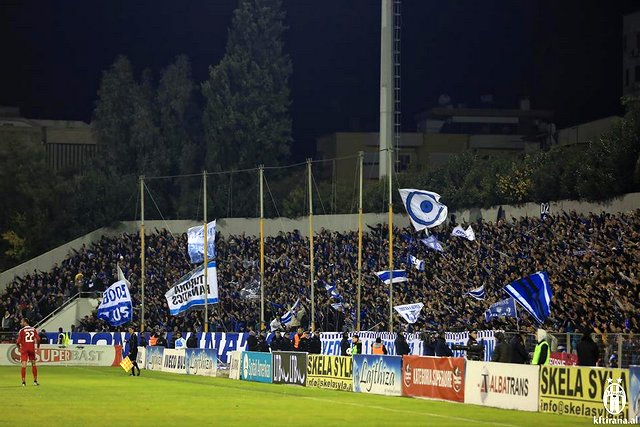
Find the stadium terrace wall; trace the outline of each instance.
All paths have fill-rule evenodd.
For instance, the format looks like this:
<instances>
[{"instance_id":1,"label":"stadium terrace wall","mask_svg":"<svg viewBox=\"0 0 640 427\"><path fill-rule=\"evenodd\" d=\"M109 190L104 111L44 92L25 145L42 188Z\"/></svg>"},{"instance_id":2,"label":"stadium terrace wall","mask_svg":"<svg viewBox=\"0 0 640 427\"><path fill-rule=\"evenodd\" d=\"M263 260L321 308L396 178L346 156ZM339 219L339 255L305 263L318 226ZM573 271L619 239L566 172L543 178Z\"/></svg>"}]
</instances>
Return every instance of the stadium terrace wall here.
<instances>
[{"instance_id":1,"label":"stadium terrace wall","mask_svg":"<svg viewBox=\"0 0 640 427\"><path fill-rule=\"evenodd\" d=\"M125 233L135 233L139 231L140 222L135 221L121 222L117 227L98 229L15 267L0 273L0 293L14 278L24 276L35 271L49 271L55 263L60 264L69 254L72 249L78 250L84 245L99 241L102 236L113 236ZM591 212L601 212L616 213L633 211L640 206L640 193L631 193L600 203L593 203L569 200L550 202L550 213L574 211L579 214L587 214ZM535 217L540 216L540 205L536 203L526 203L518 206L505 205L482 209L478 208L449 212L456 215L458 222L471 221L481 219L492 222L496 220L499 208L502 208L506 218ZM340 215L314 215L315 230L324 229L341 232L358 230L357 214L342 214ZM217 223L219 232L223 235L234 235L238 234L259 235L258 221L254 218L220 218ZM304 236L308 236L308 221L306 217L293 219L285 218L266 219L264 228L265 236L274 236L280 233L297 230ZM201 223L191 220L173 220L171 221L145 221L146 232L150 234L161 229L169 228L174 233L186 232L187 228ZM387 222L387 213L370 213L364 215L364 225L374 225ZM394 226L403 227L409 224L408 216L397 213L394 217Z\"/></svg>"}]
</instances>

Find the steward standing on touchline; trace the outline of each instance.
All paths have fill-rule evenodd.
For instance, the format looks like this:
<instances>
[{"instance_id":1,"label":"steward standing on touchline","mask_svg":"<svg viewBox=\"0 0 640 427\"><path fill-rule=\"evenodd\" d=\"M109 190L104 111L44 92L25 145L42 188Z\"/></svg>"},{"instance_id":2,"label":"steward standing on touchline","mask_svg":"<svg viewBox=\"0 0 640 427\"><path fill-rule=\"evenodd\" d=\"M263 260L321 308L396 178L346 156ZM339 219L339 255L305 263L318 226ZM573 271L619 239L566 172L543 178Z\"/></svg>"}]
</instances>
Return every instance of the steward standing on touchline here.
<instances>
[{"instance_id":1,"label":"steward standing on touchline","mask_svg":"<svg viewBox=\"0 0 640 427\"><path fill-rule=\"evenodd\" d=\"M534 365L549 365L550 358L549 345L547 341L547 332L542 329L538 329L536 333L536 337L538 342L535 348L531 364Z\"/></svg>"}]
</instances>

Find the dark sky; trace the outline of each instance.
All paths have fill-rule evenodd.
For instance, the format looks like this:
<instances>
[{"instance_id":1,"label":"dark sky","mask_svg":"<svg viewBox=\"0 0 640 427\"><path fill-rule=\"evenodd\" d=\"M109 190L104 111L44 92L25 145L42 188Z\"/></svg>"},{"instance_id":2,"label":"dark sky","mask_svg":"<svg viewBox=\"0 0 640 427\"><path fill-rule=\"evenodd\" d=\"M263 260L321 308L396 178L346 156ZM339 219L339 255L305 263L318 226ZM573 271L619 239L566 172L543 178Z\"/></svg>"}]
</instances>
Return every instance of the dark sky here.
<instances>
[{"instance_id":1,"label":"dark sky","mask_svg":"<svg viewBox=\"0 0 640 427\"><path fill-rule=\"evenodd\" d=\"M439 94L448 93L455 103L475 104L482 94L493 93L496 106L515 107L520 96L529 95L533 108L554 109L559 127L620 113L622 15L640 8L635 0L403 0L402 63L402 106L404 131L415 130L414 114L436 104ZM227 31L237 0L69 1L3 0L0 15L3 64L0 68L0 105L18 105L27 117L38 118L90 120L101 74L120 53L128 56L138 73L150 67L156 75L180 53L190 56L196 81L206 80L208 65L217 63L224 53ZM329 132L378 129L380 0L284 0L288 27L285 42L295 70L291 81L295 146L294 153L299 159L313 153L316 137Z\"/></svg>"}]
</instances>

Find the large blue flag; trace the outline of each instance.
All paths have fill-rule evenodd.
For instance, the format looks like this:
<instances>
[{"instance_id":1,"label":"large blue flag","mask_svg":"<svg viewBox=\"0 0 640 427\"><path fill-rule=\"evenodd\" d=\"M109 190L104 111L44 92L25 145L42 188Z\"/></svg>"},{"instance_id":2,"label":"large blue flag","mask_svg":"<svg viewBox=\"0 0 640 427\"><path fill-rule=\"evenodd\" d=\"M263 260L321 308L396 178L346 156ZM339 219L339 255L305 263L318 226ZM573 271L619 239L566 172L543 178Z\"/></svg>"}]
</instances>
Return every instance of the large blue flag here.
<instances>
[{"instance_id":1,"label":"large blue flag","mask_svg":"<svg viewBox=\"0 0 640 427\"><path fill-rule=\"evenodd\" d=\"M392 283L404 282L407 281L406 271L402 270L392 270ZM380 271L375 273L378 278L386 284L390 283L389 279L390 275L388 270Z\"/></svg>"},{"instance_id":2,"label":"large blue flag","mask_svg":"<svg viewBox=\"0 0 640 427\"><path fill-rule=\"evenodd\" d=\"M103 298L97 310L97 317L107 321L111 326L118 326L130 322L133 314L131 297L126 280L119 280L113 284L103 292Z\"/></svg>"},{"instance_id":3,"label":"large blue flag","mask_svg":"<svg viewBox=\"0 0 640 427\"><path fill-rule=\"evenodd\" d=\"M517 317L517 313L515 301L512 297L493 304L485 312L485 319L488 323L491 319L499 317Z\"/></svg>"},{"instance_id":4,"label":"large blue flag","mask_svg":"<svg viewBox=\"0 0 640 427\"><path fill-rule=\"evenodd\" d=\"M538 272L517 281L513 282L505 287L505 291L510 295L541 324L550 315L550 302L552 295L552 291L547 272L542 272Z\"/></svg>"},{"instance_id":5,"label":"large blue flag","mask_svg":"<svg viewBox=\"0 0 640 427\"><path fill-rule=\"evenodd\" d=\"M436 193L422 190L410 189L399 189L400 194L407 212L414 227L418 231L428 228L435 227L442 223L446 220L448 214L448 210L446 205L439 203L440 195Z\"/></svg>"},{"instance_id":6,"label":"large blue flag","mask_svg":"<svg viewBox=\"0 0 640 427\"><path fill-rule=\"evenodd\" d=\"M204 226L196 226L188 229L187 233L188 239L188 253L192 263L200 263L204 262ZM215 220L207 224L207 253L209 261L215 259L215 244L216 224L216 220Z\"/></svg>"}]
</instances>

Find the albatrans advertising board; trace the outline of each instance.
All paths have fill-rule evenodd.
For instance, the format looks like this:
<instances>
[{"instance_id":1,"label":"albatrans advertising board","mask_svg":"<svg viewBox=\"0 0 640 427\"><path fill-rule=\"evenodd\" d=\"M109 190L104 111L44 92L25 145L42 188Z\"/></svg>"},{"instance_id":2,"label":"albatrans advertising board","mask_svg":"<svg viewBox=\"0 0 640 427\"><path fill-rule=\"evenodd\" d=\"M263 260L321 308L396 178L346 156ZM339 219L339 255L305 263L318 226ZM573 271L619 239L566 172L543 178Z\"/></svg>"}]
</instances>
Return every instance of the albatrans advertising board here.
<instances>
[{"instance_id":1,"label":"albatrans advertising board","mask_svg":"<svg viewBox=\"0 0 640 427\"><path fill-rule=\"evenodd\" d=\"M353 368L353 359L349 356L332 356L308 354L307 373L307 387L311 387L328 389L346 391L353 391L353 386L352 370Z\"/></svg>"},{"instance_id":2,"label":"albatrans advertising board","mask_svg":"<svg viewBox=\"0 0 640 427\"><path fill-rule=\"evenodd\" d=\"M546 365L540 368L539 405L540 412L546 412L569 415L582 416L593 418L594 423L606 423L605 418L628 419L628 411L627 396L629 396L629 369L618 369Z\"/></svg>"},{"instance_id":3,"label":"albatrans advertising board","mask_svg":"<svg viewBox=\"0 0 640 427\"><path fill-rule=\"evenodd\" d=\"M36 351L36 360L38 364L69 366L118 366L122 358L122 346L72 346L64 347L56 345L43 344ZM0 344L0 365L21 365L20 352L15 344Z\"/></svg>"},{"instance_id":4,"label":"albatrans advertising board","mask_svg":"<svg viewBox=\"0 0 640 427\"><path fill-rule=\"evenodd\" d=\"M269 383L272 382L272 353L252 352L247 351L242 353L241 374L241 379L245 380Z\"/></svg>"},{"instance_id":5,"label":"albatrans advertising board","mask_svg":"<svg viewBox=\"0 0 640 427\"><path fill-rule=\"evenodd\" d=\"M277 351L272 353L273 363L273 373L272 382L279 384L288 384L306 386L307 366L307 353L301 352L281 352Z\"/></svg>"},{"instance_id":6,"label":"albatrans advertising board","mask_svg":"<svg viewBox=\"0 0 640 427\"><path fill-rule=\"evenodd\" d=\"M518 364L475 361L467 361L464 394L464 402L507 409L514 409L528 411L538 411L539 366Z\"/></svg>"},{"instance_id":7,"label":"albatrans advertising board","mask_svg":"<svg viewBox=\"0 0 640 427\"><path fill-rule=\"evenodd\" d=\"M402 396L401 378L402 364L402 356L370 355L362 355L358 354L353 356L353 392L371 393L394 396Z\"/></svg>"},{"instance_id":8,"label":"albatrans advertising board","mask_svg":"<svg viewBox=\"0 0 640 427\"><path fill-rule=\"evenodd\" d=\"M408 396L426 397L460 402L464 402L465 374L465 362L464 358L442 357L403 356L403 366L402 387L403 395Z\"/></svg>"}]
</instances>

